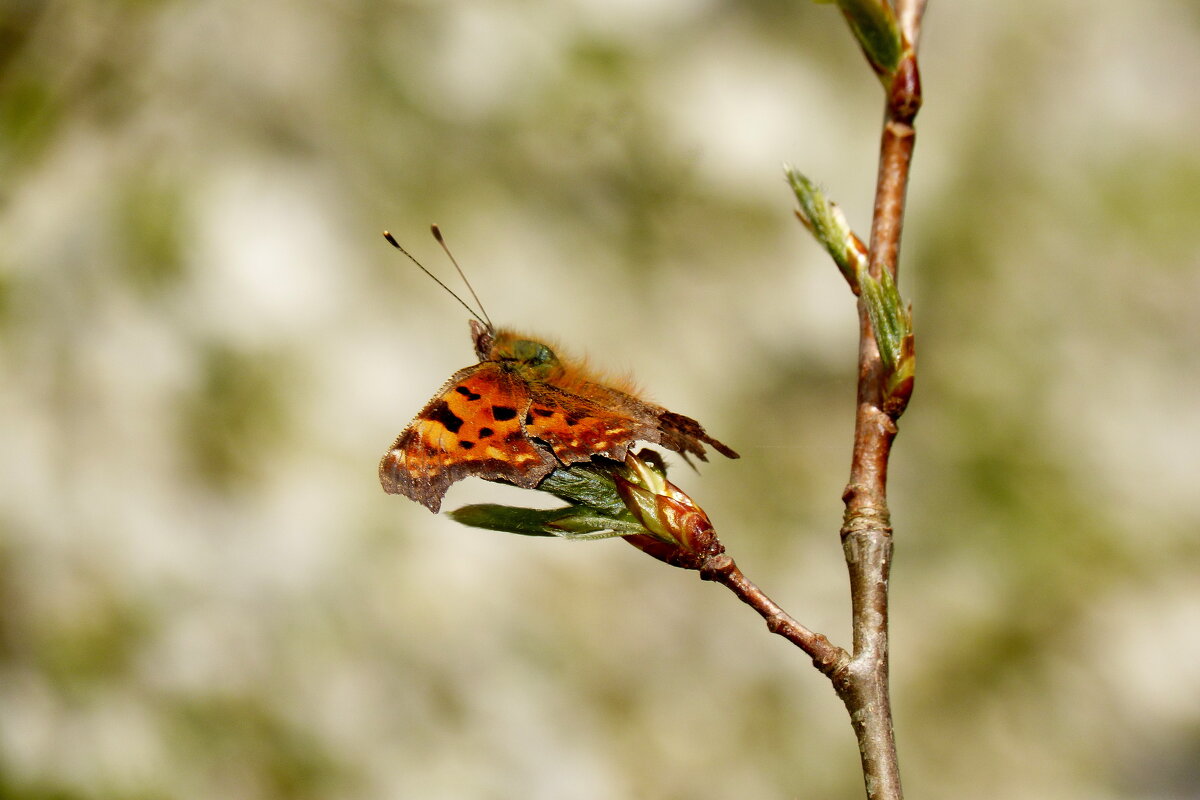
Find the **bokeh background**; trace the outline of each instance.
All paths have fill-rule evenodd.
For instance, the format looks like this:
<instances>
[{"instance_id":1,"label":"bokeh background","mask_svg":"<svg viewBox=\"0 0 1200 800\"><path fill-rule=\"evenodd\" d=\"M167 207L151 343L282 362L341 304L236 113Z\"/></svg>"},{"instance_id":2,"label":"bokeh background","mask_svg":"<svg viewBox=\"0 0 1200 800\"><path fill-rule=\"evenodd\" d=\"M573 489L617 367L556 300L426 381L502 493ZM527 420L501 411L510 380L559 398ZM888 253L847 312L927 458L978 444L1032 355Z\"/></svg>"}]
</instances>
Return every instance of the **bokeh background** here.
<instances>
[{"instance_id":1,"label":"bokeh background","mask_svg":"<svg viewBox=\"0 0 1200 800\"><path fill-rule=\"evenodd\" d=\"M449 272L426 227L439 222L495 319L554 339L600 366L631 372L654 400L700 419L744 457L672 474L704 504L742 568L803 622L845 643L849 611L837 532L852 428L856 326L852 301L838 273L795 221L779 164L792 162L823 184L860 232L868 228L882 98L833 6L771 0L1 1L0 22L0 798L860 798L862 790L852 732L825 679L726 592L621 544L528 539L462 528L378 487L376 460L443 379L473 361L463 310L381 240L386 227L443 276ZM922 798L1200 798L1200 371L1200 248L1200 7L1194 1L934 3L921 49L925 92L902 265L902 289L915 305L920 372L894 457L893 695L906 789ZM469 480L452 488L446 505L533 496Z\"/></svg>"}]
</instances>

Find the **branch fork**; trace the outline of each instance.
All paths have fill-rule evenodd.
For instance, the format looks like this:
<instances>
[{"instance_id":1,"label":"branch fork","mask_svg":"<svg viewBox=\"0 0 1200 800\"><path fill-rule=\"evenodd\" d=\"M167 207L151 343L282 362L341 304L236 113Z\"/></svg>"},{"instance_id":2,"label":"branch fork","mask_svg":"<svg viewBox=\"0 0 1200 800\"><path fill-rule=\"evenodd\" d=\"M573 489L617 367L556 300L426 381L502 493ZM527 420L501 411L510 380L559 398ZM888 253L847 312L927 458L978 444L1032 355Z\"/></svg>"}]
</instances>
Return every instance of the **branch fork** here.
<instances>
[{"instance_id":1,"label":"branch fork","mask_svg":"<svg viewBox=\"0 0 1200 800\"><path fill-rule=\"evenodd\" d=\"M885 92L886 104L869 246L852 231L840 209L806 176L787 166L784 171L799 205L796 216L828 252L856 297L860 331L857 400L850 477L842 496L845 509L840 535L848 571L852 605L852 647L849 652L794 619L743 574L717 537L715 529L700 506L668 480L662 462L651 450L628 455L624 462L598 460L552 471L537 487L567 501L568 507L549 511L485 505L461 508L450 516L465 524L529 535L587 538L621 536L638 549L672 566L698 571L702 579L723 585L763 617L769 631L799 646L829 680L847 708L858 743L868 800L901 800L902 795L888 690L888 588L893 546L886 491L888 462L899 419L909 402L916 373L911 309L902 299L896 286L897 264L915 133L912 123L922 103L916 48L925 0L836 0Z\"/></svg>"}]
</instances>

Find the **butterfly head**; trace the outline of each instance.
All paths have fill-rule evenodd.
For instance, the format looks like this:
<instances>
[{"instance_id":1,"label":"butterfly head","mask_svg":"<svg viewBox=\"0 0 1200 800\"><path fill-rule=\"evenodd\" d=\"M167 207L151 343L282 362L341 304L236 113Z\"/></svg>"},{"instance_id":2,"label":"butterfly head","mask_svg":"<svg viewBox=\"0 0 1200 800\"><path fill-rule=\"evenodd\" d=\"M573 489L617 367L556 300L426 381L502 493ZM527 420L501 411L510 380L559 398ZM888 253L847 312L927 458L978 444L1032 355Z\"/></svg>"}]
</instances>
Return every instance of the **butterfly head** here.
<instances>
[{"instance_id":1,"label":"butterfly head","mask_svg":"<svg viewBox=\"0 0 1200 800\"><path fill-rule=\"evenodd\" d=\"M512 331L494 329L472 319L470 323L476 354L481 361L498 362L509 365L532 378L547 378L562 370L561 363L553 350L542 342L526 338Z\"/></svg>"}]
</instances>

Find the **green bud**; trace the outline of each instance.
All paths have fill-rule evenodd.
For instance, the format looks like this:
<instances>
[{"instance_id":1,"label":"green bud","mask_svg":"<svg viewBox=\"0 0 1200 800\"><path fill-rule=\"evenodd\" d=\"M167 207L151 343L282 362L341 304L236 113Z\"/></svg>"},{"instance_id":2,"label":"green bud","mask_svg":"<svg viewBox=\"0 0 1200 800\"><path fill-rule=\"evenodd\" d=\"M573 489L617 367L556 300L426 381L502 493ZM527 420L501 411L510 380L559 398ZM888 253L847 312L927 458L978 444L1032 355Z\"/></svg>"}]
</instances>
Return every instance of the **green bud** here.
<instances>
[{"instance_id":1,"label":"green bud","mask_svg":"<svg viewBox=\"0 0 1200 800\"><path fill-rule=\"evenodd\" d=\"M871 321L875 339L885 371L884 386L884 410L895 419L902 413L911 394L915 377L915 342L913 333L911 307L903 302L890 271L882 268L878 281L864 270L859 277L862 298Z\"/></svg>"},{"instance_id":2,"label":"green bud","mask_svg":"<svg viewBox=\"0 0 1200 800\"><path fill-rule=\"evenodd\" d=\"M828 199L809 178L790 166L785 165L785 176L795 195L799 205L795 215L817 241L826 249L853 290L858 293L858 273L864 269L867 262L867 250L864 244L851 230L840 208Z\"/></svg>"},{"instance_id":3,"label":"green bud","mask_svg":"<svg viewBox=\"0 0 1200 800\"><path fill-rule=\"evenodd\" d=\"M890 86L892 79L898 68L906 49L904 39L891 5L885 0L837 0L840 9L874 71L878 74L886 87Z\"/></svg>"}]
</instances>

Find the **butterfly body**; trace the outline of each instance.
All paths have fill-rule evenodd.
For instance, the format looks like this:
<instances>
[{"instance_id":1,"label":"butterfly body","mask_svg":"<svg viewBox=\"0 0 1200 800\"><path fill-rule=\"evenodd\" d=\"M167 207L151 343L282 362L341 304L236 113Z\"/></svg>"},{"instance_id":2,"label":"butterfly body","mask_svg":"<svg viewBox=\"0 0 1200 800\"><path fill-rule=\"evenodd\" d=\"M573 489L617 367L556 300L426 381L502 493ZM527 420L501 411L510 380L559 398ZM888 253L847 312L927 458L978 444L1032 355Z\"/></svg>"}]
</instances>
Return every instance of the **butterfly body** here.
<instances>
[{"instance_id":1,"label":"butterfly body","mask_svg":"<svg viewBox=\"0 0 1200 800\"><path fill-rule=\"evenodd\" d=\"M578 365L561 360L549 345L510 331L471 320L471 332L479 363L456 372L401 434L380 462L380 481L386 492L405 495L437 513L448 486L470 475L532 489L555 468L589 460L595 455L622 461L629 447L638 441L656 444L706 461L705 443L732 459L738 457L734 451L706 434L699 422L638 398L628 384L601 381Z\"/></svg>"}]
</instances>

